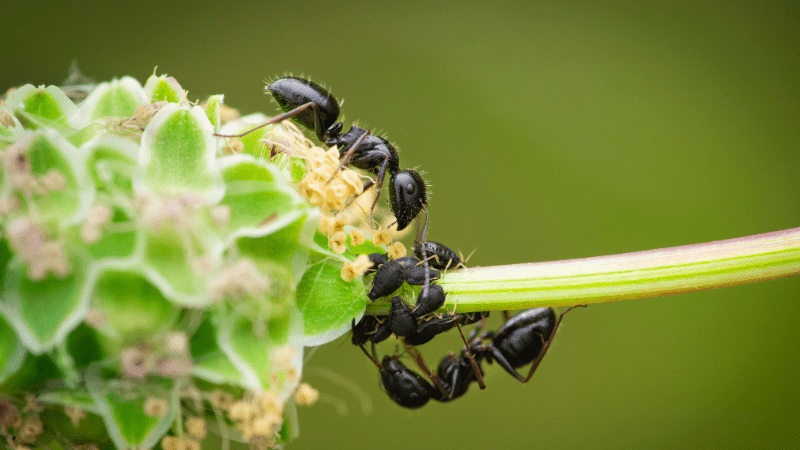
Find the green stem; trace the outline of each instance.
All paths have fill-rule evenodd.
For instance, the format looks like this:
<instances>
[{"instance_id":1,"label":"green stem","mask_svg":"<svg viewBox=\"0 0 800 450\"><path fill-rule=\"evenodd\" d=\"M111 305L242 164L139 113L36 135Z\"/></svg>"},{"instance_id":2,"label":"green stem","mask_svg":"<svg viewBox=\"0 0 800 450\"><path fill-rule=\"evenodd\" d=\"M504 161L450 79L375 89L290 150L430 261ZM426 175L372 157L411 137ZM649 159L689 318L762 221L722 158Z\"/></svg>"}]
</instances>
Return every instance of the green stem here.
<instances>
[{"instance_id":1,"label":"green stem","mask_svg":"<svg viewBox=\"0 0 800 450\"><path fill-rule=\"evenodd\" d=\"M566 306L671 295L782 278L800 274L800 228L786 230L721 241L613 255L571 260L475 268L447 272L439 281L447 294L446 310L460 312L521 309L544 306ZM383 301L367 305L367 314L388 314L388 304Z\"/></svg>"}]
</instances>

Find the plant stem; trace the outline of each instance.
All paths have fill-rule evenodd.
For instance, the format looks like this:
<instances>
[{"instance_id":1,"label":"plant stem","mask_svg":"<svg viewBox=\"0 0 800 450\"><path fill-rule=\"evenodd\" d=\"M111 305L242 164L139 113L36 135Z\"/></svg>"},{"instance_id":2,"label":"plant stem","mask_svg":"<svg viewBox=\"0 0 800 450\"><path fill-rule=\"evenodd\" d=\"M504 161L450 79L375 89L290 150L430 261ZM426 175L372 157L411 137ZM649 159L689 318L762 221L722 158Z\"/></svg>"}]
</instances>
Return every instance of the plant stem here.
<instances>
[{"instance_id":1,"label":"plant stem","mask_svg":"<svg viewBox=\"0 0 800 450\"><path fill-rule=\"evenodd\" d=\"M442 310L461 312L522 309L544 306L567 306L670 295L757 282L792 276L800 274L800 227L786 230L727 240L630 253L571 260L486 267L449 271L438 281L447 293L447 301ZM388 303L377 302L368 305L366 313L375 315L388 314Z\"/></svg>"}]
</instances>

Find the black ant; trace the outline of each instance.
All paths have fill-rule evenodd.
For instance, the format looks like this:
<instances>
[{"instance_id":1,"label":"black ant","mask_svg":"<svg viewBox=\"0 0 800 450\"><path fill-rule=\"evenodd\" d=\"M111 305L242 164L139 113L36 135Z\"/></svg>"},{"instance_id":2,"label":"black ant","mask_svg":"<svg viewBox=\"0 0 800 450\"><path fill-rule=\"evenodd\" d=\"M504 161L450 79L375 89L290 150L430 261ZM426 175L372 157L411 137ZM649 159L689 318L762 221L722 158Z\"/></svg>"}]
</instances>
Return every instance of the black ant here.
<instances>
[{"instance_id":1,"label":"black ant","mask_svg":"<svg viewBox=\"0 0 800 450\"><path fill-rule=\"evenodd\" d=\"M401 406L411 409L416 409L422 407L430 400L432 393L436 391L424 378L409 369L399 361L398 356L385 356L381 365L374 361L380 370L382 382L387 393L391 399Z\"/></svg>"},{"instance_id":2,"label":"black ant","mask_svg":"<svg viewBox=\"0 0 800 450\"><path fill-rule=\"evenodd\" d=\"M495 360L511 375L522 383L527 383L535 372L546 353L564 316L573 309L587 305L577 305L569 308L558 316L557 320L553 309L548 307L537 308L526 310L510 319L495 332L486 332L474 337L479 330L474 330L470 336L470 350L477 360L485 360L490 364ZM515 370L521 367L533 361L527 377L523 377ZM484 343L488 339L492 341L489 345Z\"/></svg>"},{"instance_id":3,"label":"black ant","mask_svg":"<svg viewBox=\"0 0 800 450\"><path fill-rule=\"evenodd\" d=\"M369 181L364 186L365 190L376 184L376 196L370 211L370 221L378 201L386 173L390 174L389 185L391 193L390 199L391 209L396 218L398 231L405 229L427 204L426 185L420 174L410 169L401 171L399 167L399 158L396 148L384 138L373 134L368 130L353 125L347 133L342 133L343 123L337 122L340 112L339 102L323 87L311 81L300 77L286 76L272 82L266 87L284 113L271 118L265 123L238 135L215 135L221 137L240 137L268 125L290 119L315 132L320 142L329 147L338 146L341 162L337 171L347 164L377 174L377 182Z\"/></svg>"},{"instance_id":4,"label":"black ant","mask_svg":"<svg viewBox=\"0 0 800 450\"><path fill-rule=\"evenodd\" d=\"M482 373L477 360L471 356L467 341L461 332L460 325L471 324L488 317L489 312L450 315L446 314L428 319L418 328L410 309L399 297L392 297L392 307L388 316L365 316L357 324L353 320L352 329L352 343L359 346L368 358L379 368L385 388L393 400L402 406L410 408L419 408L429 400L419 400L425 393L440 401L452 401L452 392L458 392L458 388L453 387L455 382L464 383L463 377L468 375L466 370L458 371L453 375L451 370L446 374L448 378L444 384L436 374L429 371L420 353L414 347L428 342L437 335L457 326L465 345L463 363L470 367L477 375L465 382L477 381L483 390ZM393 363L385 358L382 365L377 362L377 356L370 355L364 347L366 341L371 341L373 345L382 341L393 333L400 338L407 352L433 383L429 384L416 374L409 370L393 356ZM397 389L404 385L408 395ZM458 396L463 395L464 389Z\"/></svg>"},{"instance_id":5,"label":"black ant","mask_svg":"<svg viewBox=\"0 0 800 450\"><path fill-rule=\"evenodd\" d=\"M412 257L402 257L392 261L384 260L383 254L377 253L369 255L370 260L373 264L372 268L377 266L370 291L367 296L374 301L379 298L387 296L394 292L398 289L406 282L411 285L425 285L427 281L439 279L439 272L423 265L419 267L420 261ZM383 262L377 263L382 260Z\"/></svg>"},{"instance_id":6,"label":"black ant","mask_svg":"<svg viewBox=\"0 0 800 450\"><path fill-rule=\"evenodd\" d=\"M449 268L456 268L463 263L458 255L452 250L443 244L433 241L426 241L422 243L415 241L414 253L418 258L423 259L423 250L425 253L431 266L438 269L445 270Z\"/></svg>"}]
</instances>

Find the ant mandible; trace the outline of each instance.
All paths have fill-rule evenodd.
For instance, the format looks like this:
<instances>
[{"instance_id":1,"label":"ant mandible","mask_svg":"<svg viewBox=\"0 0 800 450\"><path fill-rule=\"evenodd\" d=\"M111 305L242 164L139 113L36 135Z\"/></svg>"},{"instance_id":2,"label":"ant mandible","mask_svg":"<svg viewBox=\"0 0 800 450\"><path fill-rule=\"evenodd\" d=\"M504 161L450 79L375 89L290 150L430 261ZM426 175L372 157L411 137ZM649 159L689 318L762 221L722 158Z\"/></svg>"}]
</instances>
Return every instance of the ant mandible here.
<instances>
[{"instance_id":1,"label":"ant mandible","mask_svg":"<svg viewBox=\"0 0 800 450\"><path fill-rule=\"evenodd\" d=\"M219 137L241 137L260 128L289 119L315 132L320 142L329 147L338 146L341 160L338 170L348 164L377 175L377 181L371 180L364 185L364 190L376 184L376 197L370 209L370 220L373 221L373 213L380 195L386 172L390 174L389 187L391 192L390 201L391 209L396 218L398 231L405 229L427 205L426 185L420 174L412 169L400 171L398 151L385 138L374 135L368 130L353 125L347 133L342 133L344 122L337 122L340 112L339 102L323 87L309 80L293 76L286 76L277 79L269 84L266 88L272 95L284 113L271 118L265 123L238 135L215 135Z\"/></svg>"}]
</instances>

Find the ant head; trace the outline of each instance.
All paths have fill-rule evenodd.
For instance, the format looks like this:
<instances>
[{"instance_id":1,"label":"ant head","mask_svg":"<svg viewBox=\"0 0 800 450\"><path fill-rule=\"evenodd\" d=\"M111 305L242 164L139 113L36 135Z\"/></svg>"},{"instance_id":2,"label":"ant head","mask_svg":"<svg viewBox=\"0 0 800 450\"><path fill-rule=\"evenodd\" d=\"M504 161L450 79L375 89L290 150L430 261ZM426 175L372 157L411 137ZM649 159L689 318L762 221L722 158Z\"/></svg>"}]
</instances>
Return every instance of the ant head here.
<instances>
[{"instance_id":1,"label":"ant head","mask_svg":"<svg viewBox=\"0 0 800 450\"><path fill-rule=\"evenodd\" d=\"M413 219L417 217L422 209L427 203L426 185L420 174L411 169L394 173L390 179L391 207L397 221L397 230L400 231L406 228Z\"/></svg>"},{"instance_id":2,"label":"ant head","mask_svg":"<svg viewBox=\"0 0 800 450\"><path fill-rule=\"evenodd\" d=\"M323 128L319 133L330 128L336 121L340 113L339 103L330 93L321 86L309 80L293 76L286 76L275 80L266 87L280 107L285 112L290 111L307 103L312 102L316 104L316 110L319 115ZM295 122L311 130L316 130L314 109L310 108L292 118Z\"/></svg>"}]
</instances>

